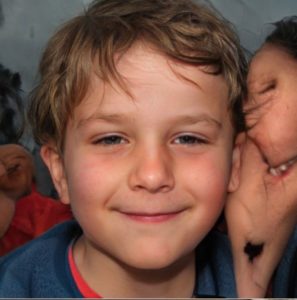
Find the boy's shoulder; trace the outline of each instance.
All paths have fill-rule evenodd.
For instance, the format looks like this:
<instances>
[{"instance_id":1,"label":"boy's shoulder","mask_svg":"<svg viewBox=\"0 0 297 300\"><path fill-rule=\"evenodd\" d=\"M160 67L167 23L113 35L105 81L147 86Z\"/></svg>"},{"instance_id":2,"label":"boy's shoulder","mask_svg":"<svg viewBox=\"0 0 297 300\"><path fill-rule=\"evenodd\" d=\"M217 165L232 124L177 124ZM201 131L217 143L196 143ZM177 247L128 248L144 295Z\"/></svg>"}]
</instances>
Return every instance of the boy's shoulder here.
<instances>
[{"instance_id":1,"label":"boy's shoulder","mask_svg":"<svg viewBox=\"0 0 297 300\"><path fill-rule=\"evenodd\" d=\"M67 247L70 241L82 232L79 226L76 221L66 221L55 226L51 229L39 237L31 241L23 246L18 248L7 255L0 258L0 268L4 265L12 263L18 259L23 259L29 256L33 261L42 259L45 255L52 255L54 254L52 250L58 245L58 249L59 248ZM36 252L40 255L35 256Z\"/></svg>"},{"instance_id":2,"label":"boy's shoulder","mask_svg":"<svg viewBox=\"0 0 297 300\"><path fill-rule=\"evenodd\" d=\"M78 224L74 221L67 221L56 226L38 238L17 249L9 254L0 259L0 297L30 297L37 293L34 289L40 289L40 291L47 291L57 289L57 297L60 289L63 290L60 286L64 284L66 288L70 283L66 283L60 278L67 278L71 277L67 266L67 250L69 245L74 238L81 234L81 230ZM40 293L39 297L44 296Z\"/></svg>"},{"instance_id":3,"label":"boy's shoulder","mask_svg":"<svg viewBox=\"0 0 297 300\"><path fill-rule=\"evenodd\" d=\"M230 241L225 233L221 233L220 231L212 230L198 246L196 252L196 283L195 294L201 296L205 295L205 296L214 298L219 297L237 298L236 291L235 278L233 270L233 264Z\"/></svg>"}]
</instances>

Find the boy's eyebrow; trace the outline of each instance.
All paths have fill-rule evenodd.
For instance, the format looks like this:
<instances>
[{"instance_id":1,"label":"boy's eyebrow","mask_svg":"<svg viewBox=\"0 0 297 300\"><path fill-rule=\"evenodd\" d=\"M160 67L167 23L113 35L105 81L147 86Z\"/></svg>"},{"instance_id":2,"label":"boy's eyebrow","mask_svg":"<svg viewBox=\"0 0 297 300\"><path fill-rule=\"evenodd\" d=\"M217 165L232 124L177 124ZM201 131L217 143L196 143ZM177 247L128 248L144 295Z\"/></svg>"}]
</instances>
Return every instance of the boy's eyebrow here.
<instances>
[{"instance_id":1,"label":"boy's eyebrow","mask_svg":"<svg viewBox=\"0 0 297 300\"><path fill-rule=\"evenodd\" d=\"M213 125L216 127L221 128L222 126L222 124L217 120L209 115L205 113L200 113L202 114L192 115L179 116L171 120L172 123L177 124L186 124L188 125L195 124L203 122L208 123L211 125Z\"/></svg>"},{"instance_id":2,"label":"boy's eyebrow","mask_svg":"<svg viewBox=\"0 0 297 300\"><path fill-rule=\"evenodd\" d=\"M77 128L84 126L84 125L90 121L99 120L101 120L107 122L119 122L131 120L129 117L122 114L92 114L90 117L81 119L78 121Z\"/></svg>"},{"instance_id":3,"label":"boy's eyebrow","mask_svg":"<svg viewBox=\"0 0 297 300\"><path fill-rule=\"evenodd\" d=\"M207 123L220 129L222 126L221 122L220 122L206 113L200 113L202 114L192 115L187 115L177 116L169 121L170 123L175 124L186 124L188 125L195 124L203 122ZM114 122L118 123L123 122L131 122L132 118L127 115L121 114L93 114L92 116L79 120L78 125L77 123L77 128L82 127L87 123L90 121L94 121L95 120L108 122L112 123Z\"/></svg>"}]
</instances>

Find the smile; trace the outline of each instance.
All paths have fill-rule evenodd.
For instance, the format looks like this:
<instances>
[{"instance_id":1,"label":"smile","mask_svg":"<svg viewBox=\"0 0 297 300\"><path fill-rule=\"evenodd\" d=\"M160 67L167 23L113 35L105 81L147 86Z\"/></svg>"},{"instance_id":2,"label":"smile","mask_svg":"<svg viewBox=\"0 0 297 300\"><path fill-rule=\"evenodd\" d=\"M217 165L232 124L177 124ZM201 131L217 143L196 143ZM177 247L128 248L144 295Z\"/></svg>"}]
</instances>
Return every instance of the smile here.
<instances>
[{"instance_id":1,"label":"smile","mask_svg":"<svg viewBox=\"0 0 297 300\"><path fill-rule=\"evenodd\" d=\"M174 212L154 213L150 213L122 212L125 216L132 220L145 223L159 223L168 221L178 216L183 210Z\"/></svg>"},{"instance_id":2,"label":"smile","mask_svg":"<svg viewBox=\"0 0 297 300\"><path fill-rule=\"evenodd\" d=\"M268 172L273 176L280 176L284 174L291 166L297 162L297 155L296 157L276 167L269 167Z\"/></svg>"}]
</instances>

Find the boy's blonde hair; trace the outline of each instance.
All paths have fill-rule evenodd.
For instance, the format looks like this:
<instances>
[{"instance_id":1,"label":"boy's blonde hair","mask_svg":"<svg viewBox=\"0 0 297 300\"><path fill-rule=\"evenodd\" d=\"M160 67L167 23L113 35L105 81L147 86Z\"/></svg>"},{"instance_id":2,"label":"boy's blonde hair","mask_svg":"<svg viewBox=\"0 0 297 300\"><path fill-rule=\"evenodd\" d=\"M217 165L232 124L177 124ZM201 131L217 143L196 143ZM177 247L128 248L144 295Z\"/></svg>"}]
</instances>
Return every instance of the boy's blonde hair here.
<instances>
[{"instance_id":1,"label":"boy's blonde hair","mask_svg":"<svg viewBox=\"0 0 297 300\"><path fill-rule=\"evenodd\" d=\"M242 123L241 102L245 91L246 61L237 37L228 22L208 8L202 5L195 4L189 0L105 0L94 2L83 14L74 18L67 23L50 39L40 62L40 83L32 92L29 110L29 116L36 141L41 144L51 141L55 142L59 150L63 150L63 140L68 119L73 116L73 111L85 96L93 68L101 80L109 83L113 81L123 86L121 78L116 68L115 57L123 55L136 41L141 40L147 42L160 52L176 61L196 66L211 66L212 74L222 74L229 87L230 108L232 112L232 120L236 129L240 128Z\"/></svg>"}]
</instances>

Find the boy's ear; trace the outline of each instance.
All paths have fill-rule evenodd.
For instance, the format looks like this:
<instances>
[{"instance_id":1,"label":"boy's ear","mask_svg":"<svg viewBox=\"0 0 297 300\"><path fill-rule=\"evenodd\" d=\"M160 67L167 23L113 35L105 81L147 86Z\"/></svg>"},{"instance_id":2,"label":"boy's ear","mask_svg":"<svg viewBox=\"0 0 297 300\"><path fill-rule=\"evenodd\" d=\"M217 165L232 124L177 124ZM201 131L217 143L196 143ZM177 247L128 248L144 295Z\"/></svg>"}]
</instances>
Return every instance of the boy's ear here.
<instances>
[{"instance_id":1,"label":"boy's ear","mask_svg":"<svg viewBox=\"0 0 297 300\"><path fill-rule=\"evenodd\" d=\"M69 204L69 197L67 181L64 168L63 160L59 152L56 147L48 144L49 145L44 145L41 147L40 154L44 162L48 168L55 187L59 195L60 201L65 204Z\"/></svg>"},{"instance_id":2,"label":"boy's ear","mask_svg":"<svg viewBox=\"0 0 297 300\"><path fill-rule=\"evenodd\" d=\"M228 187L228 192L233 192L237 190L239 186L240 180L240 176L241 158L243 146L244 143L246 138L246 134L244 133L240 133L236 138L232 156L232 167L230 179Z\"/></svg>"}]
</instances>

